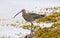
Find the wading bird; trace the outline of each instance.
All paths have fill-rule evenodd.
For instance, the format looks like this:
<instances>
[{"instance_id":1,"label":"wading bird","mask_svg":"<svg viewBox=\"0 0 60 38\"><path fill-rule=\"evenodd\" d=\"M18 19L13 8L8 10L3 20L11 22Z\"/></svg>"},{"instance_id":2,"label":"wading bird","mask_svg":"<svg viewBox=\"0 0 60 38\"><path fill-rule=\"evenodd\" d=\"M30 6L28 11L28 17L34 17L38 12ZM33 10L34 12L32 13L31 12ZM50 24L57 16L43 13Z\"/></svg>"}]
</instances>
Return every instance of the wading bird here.
<instances>
[{"instance_id":1,"label":"wading bird","mask_svg":"<svg viewBox=\"0 0 60 38\"><path fill-rule=\"evenodd\" d=\"M22 13L23 18L28 22L30 22L31 24L31 36L32 34L32 27L33 23L32 22L36 20L37 19L42 18L46 15L42 15L34 13L26 13L26 11L27 10L23 9L12 18L15 18L18 14Z\"/></svg>"}]
</instances>

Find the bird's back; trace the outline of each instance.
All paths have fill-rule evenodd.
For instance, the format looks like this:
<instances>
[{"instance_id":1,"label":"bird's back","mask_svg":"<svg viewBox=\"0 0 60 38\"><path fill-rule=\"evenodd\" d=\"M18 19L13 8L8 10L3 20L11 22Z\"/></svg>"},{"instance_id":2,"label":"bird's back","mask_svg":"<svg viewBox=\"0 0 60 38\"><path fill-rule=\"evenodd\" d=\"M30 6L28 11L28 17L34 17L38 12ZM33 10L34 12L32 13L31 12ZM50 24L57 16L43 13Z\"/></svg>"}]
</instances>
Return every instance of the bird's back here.
<instances>
[{"instance_id":1,"label":"bird's back","mask_svg":"<svg viewBox=\"0 0 60 38\"><path fill-rule=\"evenodd\" d=\"M23 17L25 20L30 22L40 18L42 18L46 15L41 15L33 13L25 13L27 14L23 14Z\"/></svg>"}]
</instances>

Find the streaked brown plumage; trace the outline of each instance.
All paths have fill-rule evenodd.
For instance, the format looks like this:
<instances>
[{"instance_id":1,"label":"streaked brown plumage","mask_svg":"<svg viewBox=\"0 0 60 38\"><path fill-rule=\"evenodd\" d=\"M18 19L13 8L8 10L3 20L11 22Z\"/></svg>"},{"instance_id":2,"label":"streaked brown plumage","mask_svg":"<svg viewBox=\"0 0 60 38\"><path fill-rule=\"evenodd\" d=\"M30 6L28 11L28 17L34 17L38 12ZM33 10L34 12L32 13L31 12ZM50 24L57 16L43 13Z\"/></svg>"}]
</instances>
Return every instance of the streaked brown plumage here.
<instances>
[{"instance_id":1,"label":"streaked brown plumage","mask_svg":"<svg viewBox=\"0 0 60 38\"><path fill-rule=\"evenodd\" d=\"M20 13L22 12L22 15L24 19L28 22L31 22L36 20L37 19L42 18L46 15L42 15L34 13L26 13L26 11L27 10L23 9L21 11L14 16L14 18Z\"/></svg>"}]
</instances>

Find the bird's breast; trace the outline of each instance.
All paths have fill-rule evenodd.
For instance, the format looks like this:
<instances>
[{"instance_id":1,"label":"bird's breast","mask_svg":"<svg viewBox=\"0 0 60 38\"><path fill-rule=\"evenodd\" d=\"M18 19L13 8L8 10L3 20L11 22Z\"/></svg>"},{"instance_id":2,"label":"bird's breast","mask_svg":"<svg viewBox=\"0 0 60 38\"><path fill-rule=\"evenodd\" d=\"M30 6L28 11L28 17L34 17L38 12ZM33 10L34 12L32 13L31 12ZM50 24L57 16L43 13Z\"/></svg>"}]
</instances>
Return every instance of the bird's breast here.
<instances>
[{"instance_id":1,"label":"bird's breast","mask_svg":"<svg viewBox=\"0 0 60 38\"><path fill-rule=\"evenodd\" d=\"M33 21L31 16L26 14L27 15L22 15L25 20L29 22L32 21Z\"/></svg>"}]
</instances>

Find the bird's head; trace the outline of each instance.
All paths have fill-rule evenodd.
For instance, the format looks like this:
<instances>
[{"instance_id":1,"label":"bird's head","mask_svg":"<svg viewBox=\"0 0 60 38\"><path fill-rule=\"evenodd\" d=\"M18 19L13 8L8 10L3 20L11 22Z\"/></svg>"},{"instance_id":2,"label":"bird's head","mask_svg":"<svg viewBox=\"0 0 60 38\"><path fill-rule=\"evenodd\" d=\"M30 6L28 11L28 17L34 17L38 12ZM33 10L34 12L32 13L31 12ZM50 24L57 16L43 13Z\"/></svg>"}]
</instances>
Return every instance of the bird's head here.
<instances>
[{"instance_id":1,"label":"bird's head","mask_svg":"<svg viewBox=\"0 0 60 38\"><path fill-rule=\"evenodd\" d=\"M19 12L25 12L25 9L23 9Z\"/></svg>"},{"instance_id":2,"label":"bird's head","mask_svg":"<svg viewBox=\"0 0 60 38\"><path fill-rule=\"evenodd\" d=\"M16 14L13 18L15 18L18 14L22 13L26 13L25 9L22 9L21 11Z\"/></svg>"}]
</instances>

